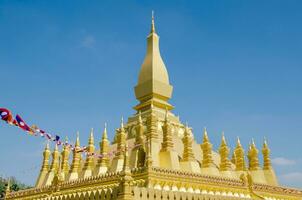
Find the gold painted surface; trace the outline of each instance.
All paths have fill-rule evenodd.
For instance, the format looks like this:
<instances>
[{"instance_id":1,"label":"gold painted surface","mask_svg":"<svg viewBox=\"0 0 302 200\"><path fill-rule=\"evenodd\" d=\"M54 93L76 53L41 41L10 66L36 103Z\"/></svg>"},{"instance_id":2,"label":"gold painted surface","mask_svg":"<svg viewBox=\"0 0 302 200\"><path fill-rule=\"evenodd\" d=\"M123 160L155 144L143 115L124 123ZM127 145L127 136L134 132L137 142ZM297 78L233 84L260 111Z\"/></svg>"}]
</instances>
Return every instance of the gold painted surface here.
<instances>
[{"instance_id":1,"label":"gold painted surface","mask_svg":"<svg viewBox=\"0 0 302 200\"><path fill-rule=\"evenodd\" d=\"M204 131L202 144L198 144L194 138L193 131L181 122L179 117L172 113L173 107L168 102L172 95L172 87L169 82L168 73L159 53L158 36L155 31L154 19L152 19L151 31L147 40L147 54L140 73L138 84L135 89L136 96L140 103L135 108L137 113L129 117L126 123L122 121L121 127L116 130L116 135L113 143L109 144L106 126L99 144L99 150L95 150L93 131L91 132L87 149L90 154L86 155L86 159L82 159L82 155L76 150L72 151L73 157L69 170L69 154L68 149L63 148L60 161L58 146L54 150L50 167L49 166L49 158L51 153L48 146L44 149L42 166L35 188L14 192L6 191L6 199L20 199L24 200L43 199L54 199L58 200L69 199L123 199L127 200L134 199L217 199L278 199L295 200L302 199L302 191L295 189L280 187L270 161L270 151L265 140L262 149L264 167L259 166L259 152L254 141L250 146L247 156L249 161L247 168L245 161L246 155L238 137L236 148L231 153L223 134L218 152L213 151L207 130ZM102 153L103 157L94 158L91 153ZM76 148L80 147L79 134L76 141ZM230 162L229 154L233 155ZM108 155L115 152L113 157Z\"/></svg>"}]
</instances>

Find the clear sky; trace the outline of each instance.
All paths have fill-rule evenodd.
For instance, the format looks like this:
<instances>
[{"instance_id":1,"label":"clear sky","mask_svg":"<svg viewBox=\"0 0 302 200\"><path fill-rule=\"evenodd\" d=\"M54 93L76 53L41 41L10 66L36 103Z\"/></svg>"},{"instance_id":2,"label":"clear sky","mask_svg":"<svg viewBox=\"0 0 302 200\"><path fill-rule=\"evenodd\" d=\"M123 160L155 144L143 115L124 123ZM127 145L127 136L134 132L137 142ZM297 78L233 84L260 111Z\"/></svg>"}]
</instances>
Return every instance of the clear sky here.
<instances>
[{"instance_id":1,"label":"clear sky","mask_svg":"<svg viewBox=\"0 0 302 200\"><path fill-rule=\"evenodd\" d=\"M6 107L19 114L30 124L35 124L52 133L58 133L63 137L68 136L70 140L75 140L76 130L80 131L82 145L86 144L90 128L94 127L96 140L100 140L104 122L107 122L111 138L119 125L121 116L127 117L134 113L133 107L137 102L135 98L133 88L136 84L140 67L144 57L146 45L146 37L150 29L151 10L155 10L156 26L159 35L162 55L168 69L171 82L174 87L172 103L175 107L174 113L180 116L181 120L193 127L196 140L201 143L203 127L207 127L210 139L217 150L223 130L232 149L238 135L246 149L253 137L258 147L262 146L263 136L267 137L272 153L273 163L281 183L290 186L302 188L302 92L302 1L273 0L269 1L249 0L167 1L66 1L62 0L42 1L34 0L28 1L0 0L0 70L1 82L0 107ZM44 141L38 137L31 137L15 127L10 127L1 121L0 126L0 174L7 176L13 175L25 183L34 184L41 164Z\"/></svg>"}]
</instances>

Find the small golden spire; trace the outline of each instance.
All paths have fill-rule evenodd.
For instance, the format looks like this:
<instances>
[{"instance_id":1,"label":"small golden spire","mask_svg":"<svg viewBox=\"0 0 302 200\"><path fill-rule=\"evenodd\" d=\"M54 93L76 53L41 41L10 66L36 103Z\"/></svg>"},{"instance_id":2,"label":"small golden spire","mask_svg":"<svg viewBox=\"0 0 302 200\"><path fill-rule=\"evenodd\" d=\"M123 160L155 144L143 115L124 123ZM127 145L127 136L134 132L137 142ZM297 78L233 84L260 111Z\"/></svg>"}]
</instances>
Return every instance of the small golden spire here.
<instances>
[{"instance_id":1,"label":"small golden spire","mask_svg":"<svg viewBox=\"0 0 302 200\"><path fill-rule=\"evenodd\" d=\"M59 167L59 157L60 157L58 149L58 145L56 143L55 146L54 150L52 154L52 162L50 167L50 171L52 171L56 173Z\"/></svg>"},{"instance_id":2,"label":"small golden spire","mask_svg":"<svg viewBox=\"0 0 302 200\"><path fill-rule=\"evenodd\" d=\"M202 167L207 168L213 166L214 164L212 157L212 145L209 140L206 128L204 128L203 140L203 144L202 142L201 146L203 153Z\"/></svg>"},{"instance_id":3,"label":"small golden spire","mask_svg":"<svg viewBox=\"0 0 302 200\"><path fill-rule=\"evenodd\" d=\"M227 145L225 137L224 132L222 132L222 142L220 142L224 145Z\"/></svg>"},{"instance_id":4,"label":"small golden spire","mask_svg":"<svg viewBox=\"0 0 302 200\"><path fill-rule=\"evenodd\" d=\"M263 158L263 169L266 170L272 169L272 167L270 157L270 150L268 146L266 138L264 138L263 146L262 150Z\"/></svg>"},{"instance_id":5,"label":"small golden spire","mask_svg":"<svg viewBox=\"0 0 302 200\"><path fill-rule=\"evenodd\" d=\"M170 123L168 119L168 111L166 108L165 119L163 126L162 125L163 137L162 147L161 151L169 151L173 149L172 132L172 128Z\"/></svg>"},{"instance_id":6,"label":"small golden spire","mask_svg":"<svg viewBox=\"0 0 302 200\"><path fill-rule=\"evenodd\" d=\"M242 147L239 137L237 137L237 145L234 151L235 155L235 160L236 170L238 171L242 171L246 170L244 155L245 155L244 153L244 149Z\"/></svg>"},{"instance_id":7,"label":"small golden spire","mask_svg":"<svg viewBox=\"0 0 302 200\"><path fill-rule=\"evenodd\" d=\"M77 133L76 142L75 146L78 147L80 146L80 141L79 134L80 134L78 130Z\"/></svg>"},{"instance_id":8,"label":"small golden spire","mask_svg":"<svg viewBox=\"0 0 302 200\"><path fill-rule=\"evenodd\" d=\"M150 33L155 33L155 27L154 16L154 12L152 9L152 18L151 25L151 29Z\"/></svg>"},{"instance_id":9,"label":"small golden spire","mask_svg":"<svg viewBox=\"0 0 302 200\"><path fill-rule=\"evenodd\" d=\"M122 115L121 121L121 125L120 126L121 130L124 130L124 120Z\"/></svg>"},{"instance_id":10,"label":"small golden spire","mask_svg":"<svg viewBox=\"0 0 302 200\"><path fill-rule=\"evenodd\" d=\"M75 147L73 151L73 157L71 166L70 171L70 173L78 173L80 169L81 161L82 157L80 152L79 151L80 146L79 131L77 131L77 134Z\"/></svg>"},{"instance_id":11,"label":"small golden spire","mask_svg":"<svg viewBox=\"0 0 302 200\"><path fill-rule=\"evenodd\" d=\"M230 150L227 144L224 134L224 131L222 134L221 146L220 144L219 152L221 159L220 167L220 171L227 171L231 169L231 163L228 157L229 155Z\"/></svg>"},{"instance_id":12,"label":"small golden spire","mask_svg":"<svg viewBox=\"0 0 302 200\"><path fill-rule=\"evenodd\" d=\"M237 146L242 147L241 142L239 137L237 135Z\"/></svg>"},{"instance_id":13,"label":"small golden spire","mask_svg":"<svg viewBox=\"0 0 302 200\"><path fill-rule=\"evenodd\" d=\"M182 140L184 145L183 156L182 162L183 161L195 161L195 157L193 151L192 144L193 140L191 134L190 135L190 130L187 123L186 124L185 129L184 136Z\"/></svg>"},{"instance_id":14,"label":"small golden spire","mask_svg":"<svg viewBox=\"0 0 302 200\"><path fill-rule=\"evenodd\" d=\"M257 170L259 169L259 165L258 152L259 152L258 149L257 149L253 138L252 141L250 145L248 154L249 164L249 170Z\"/></svg>"},{"instance_id":15,"label":"small golden spire","mask_svg":"<svg viewBox=\"0 0 302 200\"><path fill-rule=\"evenodd\" d=\"M95 151L94 140L93 129L92 127L90 134L87 150L87 154L85 163L83 169L83 171L88 170L92 170L94 166L94 149Z\"/></svg>"},{"instance_id":16,"label":"small golden spire","mask_svg":"<svg viewBox=\"0 0 302 200\"><path fill-rule=\"evenodd\" d=\"M104 129L102 137L103 141L105 139L108 139L107 130L107 123L104 124Z\"/></svg>"},{"instance_id":17,"label":"small golden spire","mask_svg":"<svg viewBox=\"0 0 302 200\"><path fill-rule=\"evenodd\" d=\"M100 150L100 154L102 155L98 162L98 167L108 167L109 163L109 158L108 154L109 150L109 142L107 134L107 124L105 123L102 139L100 143L99 142Z\"/></svg>"},{"instance_id":18,"label":"small golden spire","mask_svg":"<svg viewBox=\"0 0 302 200\"><path fill-rule=\"evenodd\" d=\"M89 141L88 145L94 145L94 130L95 129L91 128L90 137L89 136Z\"/></svg>"},{"instance_id":19,"label":"small golden spire","mask_svg":"<svg viewBox=\"0 0 302 200\"><path fill-rule=\"evenodd\" d=\"M69 156L70 154L69 147L66 145L65 144L63 150L61 154L62 160L61 159L62 165L61 164L64 175L64 177L65 179L68 174L69 170ZM66 136L65 141L65 143L68 143L68 139Z\"/></svg>"}]
</instances>

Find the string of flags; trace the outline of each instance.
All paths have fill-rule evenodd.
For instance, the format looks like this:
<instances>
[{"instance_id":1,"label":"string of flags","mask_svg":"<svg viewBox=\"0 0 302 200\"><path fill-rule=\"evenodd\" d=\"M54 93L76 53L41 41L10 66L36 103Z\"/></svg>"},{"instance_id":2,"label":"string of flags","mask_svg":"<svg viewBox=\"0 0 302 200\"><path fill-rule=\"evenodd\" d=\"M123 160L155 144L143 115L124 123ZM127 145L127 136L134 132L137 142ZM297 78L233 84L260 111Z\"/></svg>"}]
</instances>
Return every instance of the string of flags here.
<instances>
[{"instance_id":1,"label":"string of flags","mask_svg":"<svg viewBox=\"0 0 302 200\"><path fill-rule=\"evenodd\" d=\"M49 133L41 129L36 125L29 126L21 117L21 116L17 114L14 119L12 112L9 110L5 108L0 108L0 114L1 120L5 121L7 124L18 127L29 134L29 135L36 136L40 136L47 139L49 141L55 142L58 145L66 146L72 150L76 150L76 151L81 153L85 153L89 156L92 156L100 158L104 157L105 155L95 153L91 153L87 151L87 147L85 146L81 147L77 147L73 144L71 142L65 141L64 142L60 140L60 136L55 134L55 135ZM118 151L112 151L106 155L110 157L115 155ZM127 147L130 149L140 146L141 145L135 145Z\"/></svg>"}]
</instances>

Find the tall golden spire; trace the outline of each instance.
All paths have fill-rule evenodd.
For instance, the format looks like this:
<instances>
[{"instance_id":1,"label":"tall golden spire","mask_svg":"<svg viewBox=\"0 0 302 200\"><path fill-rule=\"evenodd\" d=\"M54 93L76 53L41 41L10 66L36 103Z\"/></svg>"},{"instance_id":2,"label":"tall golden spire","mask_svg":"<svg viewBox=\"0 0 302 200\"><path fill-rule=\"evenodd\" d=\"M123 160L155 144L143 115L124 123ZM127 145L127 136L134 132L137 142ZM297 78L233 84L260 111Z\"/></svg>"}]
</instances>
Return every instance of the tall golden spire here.
<instances>
[{"instance_id":1,"label":"tall golden spire","mask_svg":"<svg viewBox=\"0 0 302 200\"><path fill-rule=\"evenodd\" d=\"M237 139L237 145L234 151L236 160L235 158L236 171L242 171L246 170L246 168L244 156L244 150L241 144L239 137Z\"/></svg>"},{"instance_id":2,"label":"tall golden spire","mask_svg":"<svg viewBox=\"0 0 302 200\"><path fill-rule=\"evenodd\" d=\"M262 147L263 161L263 169L266 170L272 169L272 167L270 157L270 150L268 146L267 141L268 140L264 139L263 148Z\"/></svg>"},{"instance_id":3,"label":"tall golden spire","mask_svg":"<svg viewBox=\"0 0 302 200\"><path fill-rule=\"evenodd\" d=\"M253 139L248 153L249 163L249 170L257 170L259 169L259 165L258 152L259 152L257 148L256 147L254 140Z\"/></svg>"},{"instance_id":4,"label":"tall golden spire","mask_svg":"<svg viewBox=\"0 0 302 200\"><path fill-rule=\"evenodd\" d=\"M229 154L230 150L228 146L225 138L224 133L222 133L222 137L221 144L219 149L220 159L221 157L220 167L220 171L227 171L231 169L231 163L228 157L229 157Z\"/></svg>"},{"instance_id":5,"label":"tall golden spire","mask_svg":"<svg viewBox=\"0 0 302 200\"><path fill-rule=\"evenodd\" d=\"M195 161L195 157L193 151L192 145L193 139L191 135L190 136L190 131L188 125L186 125L183 139L182 140L184 145L183 156L182 162L183 161Z\"/></svg>"},{"instance_id":6,"label":"tall golden spire","mask_svg":"<svg viewBox=\"0 0 302 200\"><path fill-rule=\"evenodd\" d=\"M172 97L172 93L173 87L170 85L168 72L160 54L159 43L159 37L155 31L154 13L152 14L151 29L150 33L147 38L147 50L145 58L140 71L137 85L135 88L135 93L136 97L141 103L135 107L136 110L149 109L153 101L155 106L159 108L164 109L167 107L170 111L173 107L167 101Z\"/></svg>"},{"instance_id":7,"label":"tall golden spire","mask_svg":"<svg viewBox=\"0 0 302 200\"><path fill-rule=\"evenodd\" d=\"M212 167L214 164L212 157L212 145L209 140L206 128L204 128L203 140L203 144L202 142L201 147L203 152L202 167L205 168Z\"/></svg>"}]
</instances>

